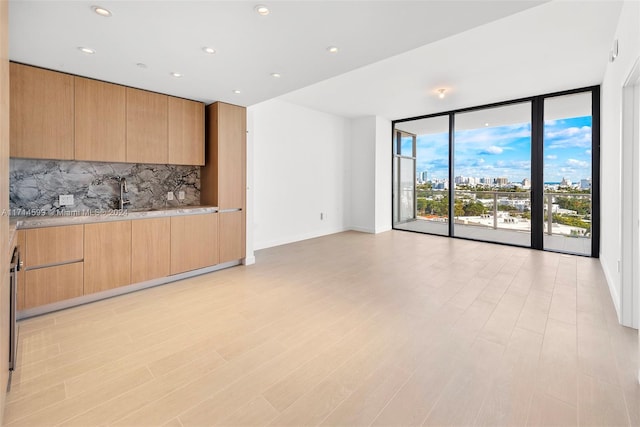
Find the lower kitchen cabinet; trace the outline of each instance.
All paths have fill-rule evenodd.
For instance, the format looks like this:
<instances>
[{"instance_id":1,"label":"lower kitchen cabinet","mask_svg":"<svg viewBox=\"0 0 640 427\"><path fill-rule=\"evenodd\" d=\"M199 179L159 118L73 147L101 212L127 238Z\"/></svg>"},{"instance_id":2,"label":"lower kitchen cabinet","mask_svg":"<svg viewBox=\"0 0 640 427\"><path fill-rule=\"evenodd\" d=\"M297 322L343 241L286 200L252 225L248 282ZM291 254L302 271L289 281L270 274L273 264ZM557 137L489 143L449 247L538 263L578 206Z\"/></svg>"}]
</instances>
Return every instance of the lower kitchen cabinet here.
<instances>
[{"instance_id":1,"label":"lower kitchen cabinet","mask_svg":"<svg viewBox=\"0 0 640 427\"><path fill-rule=\"evenodd\" d=\"M24 306L17 309L27 309L68 299L81 296L83 295L83 262L77 262L75 263L67 264L43 268L28 270L24 273L24 292L22 304Z\"/></svg>"},{"instance_id":2,"label":"lower kitchen cabinet","mask_svg":"<svg viewBox=\"0 0 640 427\"><path fill-rule=\"evenodd\" d=\"M244 211L233 211L231 212L223 212L219 213L219 262L222 263L241 259L245 257L244 218Z\"/></svg>"},{"instance_id":3,"label":"lower kitchen cabinet","mask_svg":"<svg viewBox=\"0 0 640 427\"><path fill-rule=\"evenodd\" d=\"M136 220L132 221L131 226L131 231L132 249L131 254L132 258L131 263L131 283L137 283L168 276L170 275L170 239L171 223L170 218L159 218Z\"/></svg>"},{"instance_id":4,"label":"lower kitchen cabinet","mask_svg":"<svg viewBox=\"0 0 640 427\"><path fill-rule=\"evenodd\" d=\"M219 263L218 248L218 213L211 213L209 214L203 214L171 217L171 274L176 274L201 268L212 266Z\"/></svg>"},{"instance_id":5,"label":"lower kitchen cabinet","mask_svg":"<svg viewBox=\"0 0 640 427\"><path fill-rule=\"evenodd\" d=\"M116 221L92 224L85 224L84 233L84 294L89 294L131 284L131 269L132 221Z\"/></svg>"}]
</instances>

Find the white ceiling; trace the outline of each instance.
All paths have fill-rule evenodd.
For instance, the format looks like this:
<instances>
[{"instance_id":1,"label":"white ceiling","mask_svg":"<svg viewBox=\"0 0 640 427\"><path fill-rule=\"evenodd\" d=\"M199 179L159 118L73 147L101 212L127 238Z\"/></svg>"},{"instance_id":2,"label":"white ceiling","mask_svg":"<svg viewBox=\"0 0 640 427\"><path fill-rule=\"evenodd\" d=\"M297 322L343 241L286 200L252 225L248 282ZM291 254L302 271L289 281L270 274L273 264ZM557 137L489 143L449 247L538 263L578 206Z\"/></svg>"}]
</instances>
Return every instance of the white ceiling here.
<instances>
[{"instance_id":1,"label":"white ceiling","mask_svg":"<svg viewBox=\"0 0 640 427\"><path fill-rule=\"evenodd\" d=\"M291 94L286 98L316 108L352 116L373 113L391 117L402 117L413 111L424 112L426 92L434 86L454 84L462 97L466 88L456 86L462 75L475 67L477 61L484 61L483 47L473 43L463 51L444 49L453 38L434 46L411 51L401 60L393 59L344 75L348 72L544 3L540 1L434 0L414 1L198 1L86 0L57 1L10 0L10 58L16 61L206 102L219 100L247 106L341 75L304 91ZM594 42L598 54L602 53L602 32L609 34L612 12L606 9L600 17L605 24L587 36L583 44ZM491 50L502 44L504 57L512 56L512 34L492 31ZM540 23L544 31L561 32L565 37L572 31L554 28L556 24L565 27L566 21L556 19ZM90 7L97 4L112 11L113 17L105 18L94 14ZM264 18L253 9L259 3L268 4L272 13ZM408 95L408 108L396 109L397 100ZM96 49L95 55L81 54L79 45ZM593 26L593 15L601 10L590 6L587 21ZM207 55L201 50L206 45L218 50L215 55ZM339 46L339 54L329 54L325 49L331 45ZM592 72L576 81L593 81ZM185 76L177 79L170 76L174 70ZM270 76L274 71L283 74L278 80ZM147 69L136 67L137 62L147 64ZM489 71L483 66L478 75ZM421 95L413 100L416 89ZM243 91L239 95L232 93L236 89Z\"/></svg>"},{"instance_id":2,"label":"white ceiling","mask_svg":"<svg viewBox=\"0 0 640 427\"><path fill-rule=\"evenodd\" d=\"M282 96L285 100L319 110L349 117L377 115L390 119L408 118L536 95L600 84L603 77L621 8L620 1L563 1L555 0L493 22L318 83ZM440 100L434 90L441 87L449 88L445 98Z\"/></svg>"}]
</instances>

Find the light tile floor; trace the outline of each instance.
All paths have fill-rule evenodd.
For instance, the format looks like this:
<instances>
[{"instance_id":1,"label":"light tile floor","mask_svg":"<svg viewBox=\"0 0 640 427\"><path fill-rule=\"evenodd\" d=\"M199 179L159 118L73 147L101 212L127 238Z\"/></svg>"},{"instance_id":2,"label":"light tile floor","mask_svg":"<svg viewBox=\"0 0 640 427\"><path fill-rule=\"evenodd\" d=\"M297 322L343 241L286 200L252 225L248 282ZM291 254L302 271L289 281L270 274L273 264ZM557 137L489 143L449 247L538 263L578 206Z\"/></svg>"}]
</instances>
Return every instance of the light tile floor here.
<instances>
[{"instance_id":1,"label":"light tile floor","mask_svg":"<svg viewBox=\"0 0 640 427\"><path fill-rule=\"evenodd\" d=\"M3 422L12 426L168 425L172 426L231 425L490 425L640 425L640 388L638 384L638 331L619 326L599 263L594 259L397 231L373 235L349 232L259 251L256 265L234 268L20 322L19 359Z\"/></svg>"}]
</instances>

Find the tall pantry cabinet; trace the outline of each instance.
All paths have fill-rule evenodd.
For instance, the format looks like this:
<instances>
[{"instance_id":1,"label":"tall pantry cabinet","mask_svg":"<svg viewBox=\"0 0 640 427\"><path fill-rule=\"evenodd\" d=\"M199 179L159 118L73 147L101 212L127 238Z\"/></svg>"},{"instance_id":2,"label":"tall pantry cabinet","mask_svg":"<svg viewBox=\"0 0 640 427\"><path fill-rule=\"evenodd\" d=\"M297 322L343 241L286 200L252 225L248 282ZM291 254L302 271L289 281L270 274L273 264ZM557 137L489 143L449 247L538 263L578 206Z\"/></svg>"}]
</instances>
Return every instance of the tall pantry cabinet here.
<instances>
[{"instance_id":1,"label":"tall pantry cabinet","mask_svg":"<svg viewBox=\"0 0 640 427\"><path fill-rule=\"evenodd\" d=\"M245 258L246 212L246 108L221 102L217 102L206 107L206 166L201 169L201 204L219 206L219 263Z\"/></svg>"}]
</instances>

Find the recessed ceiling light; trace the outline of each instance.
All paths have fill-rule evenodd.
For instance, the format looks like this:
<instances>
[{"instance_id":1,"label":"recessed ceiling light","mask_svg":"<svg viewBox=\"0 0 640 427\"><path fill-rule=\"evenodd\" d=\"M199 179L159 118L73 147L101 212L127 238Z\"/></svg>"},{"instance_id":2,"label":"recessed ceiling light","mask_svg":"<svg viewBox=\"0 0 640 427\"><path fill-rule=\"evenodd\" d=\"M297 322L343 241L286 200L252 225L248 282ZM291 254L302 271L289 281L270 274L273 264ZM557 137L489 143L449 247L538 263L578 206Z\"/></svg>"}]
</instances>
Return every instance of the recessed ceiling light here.
<instances>
[{"instance_id":1,"label":"recessed ceiling light","mask_svg":"<svg viewBox=\"0 0 640 427\"><path fill-rule=\"evenodd\" d=\"M214 54L216 53L215 49L214 49L210 47L203 47L203 51L208 54Z\"/></svg>"},{"instance_id":2,"label":"recessed ceiling light","mask_svg":"<svg viewBox=\"0 0 640 427\"><path fill-rule=\"evenodd\" d=\"M233 93L236 94L240 94L241 92L242 91L235 89L237 90L233 90Z\"/></svg>"},{"instance_id":3,"label":"recessed ceiling light","mask_svg":"<svg viewBox=\"0 0 640 427\"><path fill-rule=\"evenodd\" d=\"M281 76L281 74L277 73L271 73L271 76L275 78L280 78Z\"/></svg>"},{"instance_id":4,"label":"recessed ceiling light","mask_svg":"<svg viewBox=\"0 0 640 427\"><path fill-rule=\"evenodd\" d=\"M330 46L326 48L329 53L337 53L339 51L338 47L334 46Z\"/></svg>"},{"instance_id":5,"label":"recessed ceiling light","mask_svg":"<svg viewBox=\"0 0 640 427\"><path fill-rule=\"evenodd\" d=\"M489 126L489 123L485 123L484 126L487 127Z\"/></svg>"},{"instance_id":6,"label":"recessed ceiling light","mask_svg":"<svg viewBox=\"0 0 640 427\"><path fill-rule=\"evenodd\" d=\"M93 11L97 14L104 17L108 17L112 16L112 14L109 10L99 6L92 6Z\"/></svg>"},{"instance_id":7,"label":"recessed ceiling light","mask_svg":"<svg viewBox=\"0 0 640 427\"><path fill-rule=\"evenodd\" d=\"M86 54L95 54L96 52L95 50L90 48L84 47L78 47L78 49L82 52Z\"/></svg>"},{"instance_id":8,"label":"recessed ceiling light","mask_svg":"<svg viewBox=\"0 0 640 427\"><path fill-rule=\"evenodd\" d=\"M177 72L172 72L170 73L173 77L177 78L181 78L183 75L181 73Z\"/></svg>"},{"instance_id":9,"label":"recessed ceiling light","mask_svg":"<svg viewBox=\"0 0 640 427\"><path fill-rule=\"evenodd\" d=\"M142 69L146 69L147 67L147 65L143 63L137 63L136 66Z\"/></svg>"},{"instance_id":10,"label":"recessed ceiling light","mask_svg":"<svg viewBox=\"0 0 640 427\"><path fill-rule=\"evenodd\" d=\"M437 89L438 97L441 99L445 97L445 95L446 89L444 88L439 88L441 89Z\"/></svg>"},{"instance_id":11,"label":"recessed ceiling light","mask_svg":"<svg viewBox=\"0 0 640 427\"><path fill-rule=\"evenodd\" d=\"M270 14L270 11L268 7L264 5L257 5L255 8L256 12L260 15L262 16L266 16Z\"/></svg>"}]
</instances>

